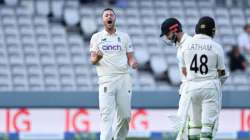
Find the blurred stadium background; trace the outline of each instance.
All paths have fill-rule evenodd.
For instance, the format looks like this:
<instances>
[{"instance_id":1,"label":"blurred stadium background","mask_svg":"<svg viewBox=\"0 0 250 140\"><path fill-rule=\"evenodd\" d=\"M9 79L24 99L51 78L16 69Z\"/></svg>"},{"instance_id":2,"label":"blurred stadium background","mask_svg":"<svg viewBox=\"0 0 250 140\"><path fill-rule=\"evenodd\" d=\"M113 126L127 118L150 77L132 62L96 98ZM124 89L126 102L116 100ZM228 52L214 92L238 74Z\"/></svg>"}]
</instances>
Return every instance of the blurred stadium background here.
<instances>
[{"instance_id":1,"label":"blurred stadium background","mask_svg":"<svg viewBox=\"0 0 250 140\"><path fill-rule=\"evenodd\" d=\"M102 29L101 11L108 6L114 8L117 15L117 25L118 29L126 32L131 36L135 50L135 55L139 62L140 66L139 70L131 72L134 80L133 109L131 124L130 139L136 139L171 140L175 137L167 115L175 114L178 103L178 87L180 80L176 63L176 48L164 43L159 37L160 31L160 25L165 18L172 17L178 18L183 25L183 31L193 36L196 23L201 16L209 16L214 17L217 25L216 40L224 46L225 54L231 49L233 45L237 45L237 38L243 31L243 27L246 23L250 23L250 0L244 0L0 0L0 111L0 139L7 140L64 140L93 140L98 139L99 132L98 93L97 77L95 67L91 66L88 60L89 54L89 39L93 33ZM223 100L223 108L220 119L218 139L250 139L250 67L243 71L232 72L224 87ZM250 52L241 52L249 62ZM230 60L227 58L227 67Z\"/></svg>"}]
</instances>

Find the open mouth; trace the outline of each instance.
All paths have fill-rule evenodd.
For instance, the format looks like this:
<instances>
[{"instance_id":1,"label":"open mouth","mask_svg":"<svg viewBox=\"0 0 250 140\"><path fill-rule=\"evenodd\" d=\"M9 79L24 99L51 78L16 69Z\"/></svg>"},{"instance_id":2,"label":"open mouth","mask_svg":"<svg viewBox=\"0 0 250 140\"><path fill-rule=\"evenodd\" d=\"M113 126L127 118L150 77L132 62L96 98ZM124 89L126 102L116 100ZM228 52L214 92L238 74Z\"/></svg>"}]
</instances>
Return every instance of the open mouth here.
<instances>
[{"instance_id":1,"label":"open mouth","mask_svg":"<svg viewBox=\"0 0 250 140\"><path fill-rule=\"evenodd\" d=\"M111 24L112 24L112 20L110 20L106 23Z\"/></svg>"}]
</instances>

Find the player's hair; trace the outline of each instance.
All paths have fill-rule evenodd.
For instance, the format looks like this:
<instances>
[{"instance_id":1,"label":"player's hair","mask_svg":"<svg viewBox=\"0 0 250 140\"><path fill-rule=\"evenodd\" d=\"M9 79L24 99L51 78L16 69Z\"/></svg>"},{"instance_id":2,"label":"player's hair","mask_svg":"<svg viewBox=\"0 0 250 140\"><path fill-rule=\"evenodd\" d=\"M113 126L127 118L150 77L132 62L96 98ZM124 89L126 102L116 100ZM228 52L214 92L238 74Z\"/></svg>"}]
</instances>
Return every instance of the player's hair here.
<instances>
[{"instance_id":1,"label":"player's hair","mask_svg":"<svg viewBox=\"0 0 250 140\"><path fill-rule=\"evenodd\" d=\"M248 27L249 29L250 25L250 24L246 24L245 26L244 24L244 31L246 31Z\"/></svg>"},{"instance_id":2,"label":"player's hair","mask_svg":"<svg viewBox=\"0 0 250 140\"><path fill-rule=\"evenodd\" d=\"M105 8L102 13L102 14L106 11L111 11L115 14L113 15L116 15L113 9L111 8Z\"/></svg>"}]
</instances>

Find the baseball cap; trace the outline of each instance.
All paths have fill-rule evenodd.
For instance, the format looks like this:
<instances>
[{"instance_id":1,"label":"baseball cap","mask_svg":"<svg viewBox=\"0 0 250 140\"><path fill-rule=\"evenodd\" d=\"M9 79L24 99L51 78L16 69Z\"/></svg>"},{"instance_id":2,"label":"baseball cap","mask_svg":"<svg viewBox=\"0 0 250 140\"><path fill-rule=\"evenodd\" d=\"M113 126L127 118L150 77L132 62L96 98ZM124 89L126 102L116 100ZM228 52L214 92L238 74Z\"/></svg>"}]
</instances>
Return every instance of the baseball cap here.
<instances>
[{"instance_id":1,"label":"baseball cap","mask_svg":"<svg viewBox=\"0 0 250 140\"><path fill-rule=\"evenodd\" d=\"M175 18L169 18L165 20L161 25L161 33L160 37L162 37L162 36L170 31L174 31L178 32L182 31L181 23Z\"/></svg>"},{"instance_id":2,"label":"baseball cap","mask_svg":"<svg viewBox=\"0 0 250 140\"><path fill-rule=\"evenodd\" d=\"M210 36L215 33L215 23L214 19L208 16L206 16L201 18L200 18L196 26L196 29L195 30L197 34L202 33L206 34Z\"/></svg>"}]
</instances>

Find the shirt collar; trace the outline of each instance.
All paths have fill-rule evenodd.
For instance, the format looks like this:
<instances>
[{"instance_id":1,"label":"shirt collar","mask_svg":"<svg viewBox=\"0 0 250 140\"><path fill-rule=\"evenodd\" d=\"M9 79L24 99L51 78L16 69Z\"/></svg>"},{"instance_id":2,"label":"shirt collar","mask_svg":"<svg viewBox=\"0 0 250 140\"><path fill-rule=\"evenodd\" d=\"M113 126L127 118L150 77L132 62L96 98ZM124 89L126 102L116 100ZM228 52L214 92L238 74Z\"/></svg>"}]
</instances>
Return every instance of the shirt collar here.
<instances>
[{"instance_id":1,"label":"shirt collar","mask_svg":"<svg viewBox=\"0 0 250 140\"><path fill-rule=\"evenodd\" d=\"M109 33L104 29L103 28L103 32L106 36L117 35L118 34L117 27L115 33L111 34Z\"/></svg>"},{"instance_id":2,"label":"shirt collar","mask_svg":"<svg viewBox=\"0 0 250 140\"><path fill-rule=\"evenodd\" d=\"M204 39L212 39L210 36L202 34L197 34L193 36L195 37L193 38Z\"/></svg>"}]
</instances>

